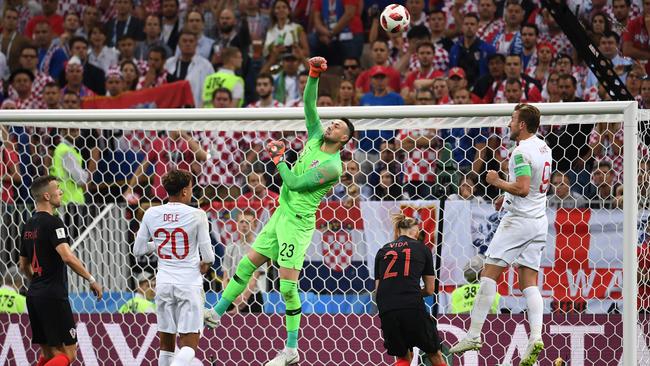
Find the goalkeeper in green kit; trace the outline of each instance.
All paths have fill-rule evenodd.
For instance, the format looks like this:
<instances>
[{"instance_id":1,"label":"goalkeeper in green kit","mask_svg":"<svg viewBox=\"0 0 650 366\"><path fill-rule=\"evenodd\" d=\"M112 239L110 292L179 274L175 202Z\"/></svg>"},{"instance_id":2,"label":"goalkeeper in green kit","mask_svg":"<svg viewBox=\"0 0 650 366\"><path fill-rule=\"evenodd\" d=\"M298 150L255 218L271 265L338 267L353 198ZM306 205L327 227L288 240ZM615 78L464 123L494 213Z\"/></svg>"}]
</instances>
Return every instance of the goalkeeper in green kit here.
<instances>
[{"instance_id":1,"label":"goalkeeper in green kit","mask_svg":"<svg viewBox=\"0 0 650 366\"><path fill-rule=\"evenodd\" d=\"M270 260L278 262L280 277L280 292L286 306L286 328L287 332L286 347L266 366L283 366L297 363L300 359L297 347L298 334L301 316L301 303L298 292L298 281L306 251L311 241L315 228L315 214L323 197L338 180L342 173L342 165L340 151L352 137L354 133L354 127L348 119L344 118L335 120L324 130L316 109L319 75L327 69L326 60L320 56L309 59L310 72L303 96L308 140L292 169L283 160L285 148L284 143L277 141L270 142L267 147L283 181L279 201L279 206L257 237L250 252L239 263L235 273L225 289L220 300L214 309L207 309L204 317L207 327L216 327L229 306L246 288L251 277L258 267Z\"/></svg>"}]
</instances>

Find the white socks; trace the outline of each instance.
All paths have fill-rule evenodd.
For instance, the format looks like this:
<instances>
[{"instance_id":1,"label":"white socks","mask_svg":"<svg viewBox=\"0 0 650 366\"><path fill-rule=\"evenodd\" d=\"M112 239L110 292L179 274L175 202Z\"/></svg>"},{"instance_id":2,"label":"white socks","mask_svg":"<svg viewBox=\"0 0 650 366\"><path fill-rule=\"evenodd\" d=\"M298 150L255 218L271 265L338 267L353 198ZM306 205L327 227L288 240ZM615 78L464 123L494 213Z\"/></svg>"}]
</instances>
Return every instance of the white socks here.
<instances>
[{"instance_id":1,"label":"white socks","mask_svg":"<svg viewBox=\"0 0 650 366\"><path fill-rule=\"evenodd\" d=\"M190 365L190 362L194 359L195 353L195 352L192 348L188 347L182 347L179 352L175 355L173 362L170 366L185 366Z\"/></svg>"},{"instance_id":2,"label":"white socks","mask_svg":"<svg viewBox=\"0 0 650 366\"><path fill-rule=\"evenodd\" d=\"M159 366L170 366L173 360L174 356L174 352L164 351L161 350L159 354L159 358L158 363Z\"/></svg>"},{"instance_id":3,"label":"white socks","mask_svg":"<svg viewBox=\"0 0 650 366\"><path fill-rule=\"evenodd\" d=\"M495 281L486 277L482 277L480 281L480 288L476 297L471 314L471 324L468 333L468 337L473 338L480 337L482 328L488 313L495 298L497 285Z\"/></svg>"},{"instance_id":4,"label":"white socks","mask_svg":"<svg viewBox=\"0 0 650 366\"><path fill-rule=\"evenodd\" d=\"M541 336L543 324L543 315L544 305L542 296L537 286L531 286L524 289L523 293L526 299L527 305L527 316L530 327L530 340L534 340L541 339Z\"/></svg>"}]
</instances>

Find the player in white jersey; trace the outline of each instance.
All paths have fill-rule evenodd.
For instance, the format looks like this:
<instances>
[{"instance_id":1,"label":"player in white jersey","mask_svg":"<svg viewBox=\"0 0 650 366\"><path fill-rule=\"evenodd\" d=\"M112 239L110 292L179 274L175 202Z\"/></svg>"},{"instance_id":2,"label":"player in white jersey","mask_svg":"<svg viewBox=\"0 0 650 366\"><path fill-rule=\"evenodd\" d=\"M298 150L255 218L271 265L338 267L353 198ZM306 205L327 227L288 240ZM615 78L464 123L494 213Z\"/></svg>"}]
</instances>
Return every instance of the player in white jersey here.
<instances>
[{"instance_id":1,"label":"player in white jersey","mask_svg":"<svg viewBox=\"0 0 650 366\"><path fill-rule=\"evenodd\" d=\"M450 353L460 353L470 350L478 350L482 347L481 332L486 317L496 294L497 282L506 268L511 265L518 266L519 285L526 299L528 319L531 331L528 346L521 359L520 366L533 366L544 346L541 335L543 310L543 300L537 284L537 278L548 229L548 223L546 215L546 193L550 183L552 160L551 151L544 141L536 136L540 121L540 112L536 107L526 104L517 104L509 124L511 139L517 142L517 146L512 152L509 159L508 181L501 179L496 171L488 171L486 178L487 183L505 192L503 200L503 207L507 212L503 218L486 252L485 266L481 273L480 287L471 314L471 324L467 336L450 349Z\"/></svg>"},{"instance_id":2,"label":"player in white jersey","mask_svg":"<svg viewBox=\"0 0 650 366\"><path fill-rule=\"evenodd\" d=\"M207 217L205 211L189 206L192 195L193 176L189 172L182 170L172 170L163 176L162 183L169 197L168 204L149 208L145 213L137 235L133 252L136 257L156 251L158 259L158 270L156 278L156 308L160 345L159 366L173 366L188 365L193 360L203 326L204 296L202 275L214 261L214 252L211 244ZM177 334L180 335L180 351L174 355Z\"/></svg>"}]
</instances>

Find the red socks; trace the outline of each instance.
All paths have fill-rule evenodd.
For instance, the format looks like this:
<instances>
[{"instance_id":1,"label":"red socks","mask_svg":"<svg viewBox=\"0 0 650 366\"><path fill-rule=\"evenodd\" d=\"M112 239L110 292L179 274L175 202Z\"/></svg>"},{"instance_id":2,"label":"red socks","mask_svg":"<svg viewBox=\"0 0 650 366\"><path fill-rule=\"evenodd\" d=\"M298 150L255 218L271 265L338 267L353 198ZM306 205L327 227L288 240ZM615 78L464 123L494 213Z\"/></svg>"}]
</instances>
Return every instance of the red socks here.
<instances>
[{"instance_id":1,"label":"red socks","mask_svg":"<svg viewBox=\"0 0 650 366\"><path fill-rule=\"evenodd\" d=\"M44 364L44 366L68 366L70 363L70 361L66 355L62 354L59 354L54 357Z\"/></svg>"}]
</instances>

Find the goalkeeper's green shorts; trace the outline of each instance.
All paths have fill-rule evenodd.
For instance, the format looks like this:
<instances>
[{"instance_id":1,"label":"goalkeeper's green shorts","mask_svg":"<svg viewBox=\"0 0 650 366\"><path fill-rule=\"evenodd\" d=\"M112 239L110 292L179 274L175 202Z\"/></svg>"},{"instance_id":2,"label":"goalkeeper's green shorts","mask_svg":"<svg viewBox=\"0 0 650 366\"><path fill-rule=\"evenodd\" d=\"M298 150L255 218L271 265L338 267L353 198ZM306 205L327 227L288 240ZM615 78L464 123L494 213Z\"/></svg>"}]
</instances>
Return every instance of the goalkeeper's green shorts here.
<instances>
[{"instance_id":1,"label":"goalkeeper's green shorts","mask_svg":"<svg viewBox=\"0 0 650 366\"><path fill-rule=\"evenodd\" d=\"M300 270L302 269L306 251L311 242L315 228L315 214L309 217L305 217L291 212L280 205L276 210L262 230L258 235L252 246L252 249L278 263L279 267Z\"/></svg>"}]
</instances>

